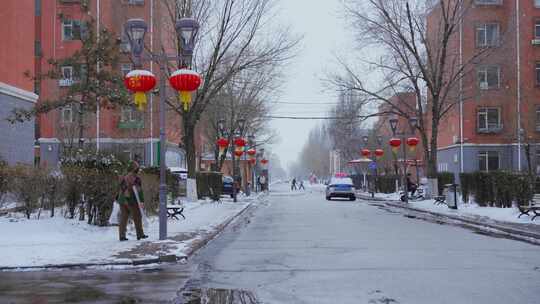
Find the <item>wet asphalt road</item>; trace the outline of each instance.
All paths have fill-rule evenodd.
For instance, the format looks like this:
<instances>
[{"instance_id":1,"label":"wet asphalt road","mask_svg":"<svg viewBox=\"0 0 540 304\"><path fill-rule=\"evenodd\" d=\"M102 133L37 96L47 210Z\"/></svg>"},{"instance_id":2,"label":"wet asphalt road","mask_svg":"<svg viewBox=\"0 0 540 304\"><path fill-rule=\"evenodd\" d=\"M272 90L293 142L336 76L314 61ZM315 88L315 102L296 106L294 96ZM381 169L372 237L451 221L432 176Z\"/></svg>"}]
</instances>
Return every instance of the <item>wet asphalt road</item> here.
<instances>
[{"instance_id":1,"label":"wet asphalt road","mask_svg":"<svg viewBox=\"0 0 540 304\"><path fill-rule=\"evenodd\" d=\"M207 298L209 304L234 303L409 303L415 304L428 303L476 304L539 303L540 269L540 248L524 243L477 234L462 228L412 219L396 212L388 212L362 202L337 201L327 202L319 191L290 195L284 186L279 186L268 202L250 210L195 256L185 265L165 265L147 269L112 271L99 270L50 272L0 273L0 303L203 303L199 298ZM193 295L192 301L183 296Z\"/></svg>"}]
</instances>

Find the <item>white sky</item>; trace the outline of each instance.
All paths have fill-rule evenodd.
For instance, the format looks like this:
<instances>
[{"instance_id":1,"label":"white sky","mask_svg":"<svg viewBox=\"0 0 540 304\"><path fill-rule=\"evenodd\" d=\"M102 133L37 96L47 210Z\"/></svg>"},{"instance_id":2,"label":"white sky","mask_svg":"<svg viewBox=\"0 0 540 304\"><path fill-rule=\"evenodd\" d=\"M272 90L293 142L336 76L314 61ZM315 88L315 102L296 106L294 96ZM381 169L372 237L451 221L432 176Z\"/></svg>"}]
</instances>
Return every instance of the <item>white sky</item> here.
<instances>
[{"instance_id":1,"label":"white sky","mask_svg":"<svg viewBox=\"0 0 540 304\"><path fill-rule=\"evenodd\" d=\"M321 103L313 105L275 105L274 115L303 116L324 116L326 111L331 106L326 103L336 102L335 94L331 91L323 92L322 80L325 76L325 71L332 70L335 65L335 53L339 53L346 46L350 44L351 33L347 30L345 22L340 16L341 5L339 0L314 1L310 0L279 0L280 10L280 16L286 24L290 24L295 34L303 35L302 48L298 55L287 68L286 72L287 78L280 102L301 103L310 102ZM271 127L278 131L282 140L271 148L279 156L286 170L289 163L295 161L305 142L310 130L320 121L282 120L278 119L271 122Z\"/></svg>"}]
</instances>

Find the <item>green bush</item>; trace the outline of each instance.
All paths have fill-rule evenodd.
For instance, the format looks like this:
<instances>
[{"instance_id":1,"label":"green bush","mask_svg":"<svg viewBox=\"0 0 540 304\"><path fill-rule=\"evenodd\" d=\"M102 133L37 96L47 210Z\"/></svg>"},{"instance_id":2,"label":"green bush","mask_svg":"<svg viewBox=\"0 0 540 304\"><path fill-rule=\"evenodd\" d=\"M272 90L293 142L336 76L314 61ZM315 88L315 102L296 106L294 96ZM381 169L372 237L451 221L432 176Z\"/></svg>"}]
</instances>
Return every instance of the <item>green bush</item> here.
<instances>
[{"instance_id":1,"label":"green bush","mask_svg":"<svg viewBox=\"0 0 540 304\"><path fill-rule=\"evenodd\" d=\"M401 182L400 178L399 176L391 175L385 175L383 176L378 176L376 181L377 191L383 193L394 193L396 189L395 188L395 183L397 179L400 184ZM374 177L370 177L371 179Z\"/></svg>"},{"instance_id":2,"label":"green bush","mask_svg":"<svg viewBox=\"0 0 540 304\"><path fill-rule=\"evenodd\" d=\"M222 172L197 172L196 176L197 192L199 198L208 197L214 200L218 200L221 195L223 182L222 179ZM213 191L209 190L212 189Z\"/></svg>"},{"instance_id":3,"label":"green bush","mask_svg":"<svg viewBox=\"0 0 540 304\"><path fill-rule=\"evenodd\" d=\"M17 165L10 169L9 173L11 177L11 182L9 186L9 192L15 195L18 201L23 204L22 206L26 216L29 220L31 215L40 205L43 201L46 184L47 172L33 167L21 165Z\"/></svg>"},{"instance_id":4,"label":"green bush","mask_svg":"<svg viewBox=\"0 0 540 304\"><path fill-rule=\"evenodd\" d=\"M472 174L468 173L461 173L460 176L460 186L461 190L462 200L465 203L469 203L470 196L471 192L471 189L474 189Z\"/></svg>"},{"instance_id":5,"label":"green bush","mask_svg":"<svg viewBox=\"0 0 540 304\"><path fill-rule=\"evenodd\" d=\"M501 171L494 172L484 172L464 173L460 174L463 201L468 202L470 195L474 195L475 201L478 205L483 207L488 206L492 206L502 208L507 208L512 207L513 202L522 203L527 204L532 198L534 191L534 186L531 182L528 176Z\"/></svg>"},{"instance_id":6,"label":"green bush","mask_svg":"<svg viewBox=\"0 0 540 304\"><path fill-rule=\"evenodd\" d=\"M449 172L439 172L437 176L438 192L439 195L442 195L445 185L449 184L453 184L455 181L455 177L453 173Z\"/></svg>"}]
</instances>

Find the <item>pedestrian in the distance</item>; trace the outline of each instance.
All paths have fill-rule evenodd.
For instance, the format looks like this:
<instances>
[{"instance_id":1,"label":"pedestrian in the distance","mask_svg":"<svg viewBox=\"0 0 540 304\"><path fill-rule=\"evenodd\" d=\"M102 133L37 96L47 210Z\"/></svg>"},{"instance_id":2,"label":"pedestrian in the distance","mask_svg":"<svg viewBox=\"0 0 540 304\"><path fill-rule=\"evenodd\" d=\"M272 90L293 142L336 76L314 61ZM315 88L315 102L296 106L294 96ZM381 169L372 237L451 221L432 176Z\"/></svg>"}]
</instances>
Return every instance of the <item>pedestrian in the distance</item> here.
<instances>
[{"instance_id":1,"label":"pedestrian in the distance","mask_svg":"<svg viewBox=\"0 0 540 304\"><path fill-rule=\"evenodd\" d=\"M296 183L296 178L293 178L291 185L291 191L293 191L297 190L296 184L297 182Z\"/></svg>"},{"instance_id":2,"label":"pedestrian in the distance","mask_svg":"<svg viewBox=\"0 0 540 304\"><path fill-rule=\"evenodd\" d=\"M118 196L118 202L120 206L119 237L120 241L127 241L126 232L129 214L131 214L135 227L138 240L147 238L148 236L144 234L142 223L142 218L140 206L144 204L144 195L142 189L142 183L138 173L140 169L138 162L131 162L128 168L128 173L120 179L120 188Z\"/></svg>"},{"instance_id":3,"label":"pedestrian in the distance","mask_svg":"<svg viewBox=\"0 0 540 304\"><path fill-rule=\"evenodd\" d=\"M305 190L304 183L303 185L303 180L300 180L299 185L299 190Z\"/></svg>"}]
</instances>

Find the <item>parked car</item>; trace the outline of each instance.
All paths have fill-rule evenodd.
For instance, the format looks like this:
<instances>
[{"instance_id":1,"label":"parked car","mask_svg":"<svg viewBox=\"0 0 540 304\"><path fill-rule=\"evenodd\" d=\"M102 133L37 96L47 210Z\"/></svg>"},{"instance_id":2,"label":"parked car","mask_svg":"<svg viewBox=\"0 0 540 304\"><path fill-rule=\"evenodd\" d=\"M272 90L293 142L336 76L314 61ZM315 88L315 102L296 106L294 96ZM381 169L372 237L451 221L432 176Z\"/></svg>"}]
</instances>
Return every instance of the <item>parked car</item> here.
<instances>
[{"instance_id":1,"label":"parked car","mask_svg":"<svg viewBox=\"0 0 540 304\"><path fill-rule=\"evenodd\" d=\"M234 184L234 180L232 177L223 175L222 179L223 183L222 192L223 195L230 195L232 199L234 196L233 190Z\"/></svg>"},{"instance_id":2,"label":"parked car","mask_svg":"<svg viewBox=\"0 0 540 304\"><path fill-rule=\"evenodd\" d=\"M179 167L169 167L169 169L173 175L177 176L180 180L186 180L188 175L188 173L187 169Z\"/></svg>"},{"instance_id":3,"label":"parked car","mask_svg":"<svg viewBox=\"0 0 540 304\"><path fill-rule=\"evenodd\" d=\"M335 197L344 198L349 198L350 201L355 201L356 199L355 189L353 185L353 182L351 178L332 178L329 183L326 189L326 200L330 200Z\"/></svg>"}]
</instances>

